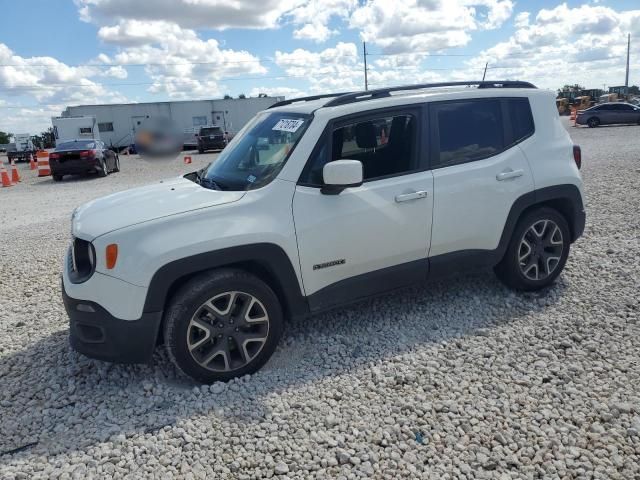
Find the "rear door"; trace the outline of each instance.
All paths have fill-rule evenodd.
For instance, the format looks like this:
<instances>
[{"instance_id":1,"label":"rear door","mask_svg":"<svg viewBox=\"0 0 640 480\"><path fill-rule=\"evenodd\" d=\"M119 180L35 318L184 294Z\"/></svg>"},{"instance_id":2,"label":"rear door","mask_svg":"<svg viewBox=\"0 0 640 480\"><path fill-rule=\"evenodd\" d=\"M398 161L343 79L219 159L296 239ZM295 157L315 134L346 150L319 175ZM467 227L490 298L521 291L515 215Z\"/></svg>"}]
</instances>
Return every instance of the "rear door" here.
<instances>
[{"instance_id":1,"label":"rear door","mask_svg":"<svg viewBox=\"0 0 640 480\"><path fill-rule=\"evenodd\" d=\"M483 251L488 254L497 248L511 207L518 198L534 189L532 173L525 157L518 144L527 140L534 132L534 125L528 98L490 98L430 103L431 143L432 148L431 163L434 180L434 210L430 254L432 266L437 267L437 260L446 261L448 254L470 254Z\"/></svg>"},{"instance_id":2,"label":"rear door","mask_svg":"<svg viewBox=\"0 0 640 480\"><path fill-rule=\"evenodd\" d=\"M625 103L620 103L615 105L619 116L619 123L637 123L638 116L633 106Z\"/></svg>"}]
</instances>

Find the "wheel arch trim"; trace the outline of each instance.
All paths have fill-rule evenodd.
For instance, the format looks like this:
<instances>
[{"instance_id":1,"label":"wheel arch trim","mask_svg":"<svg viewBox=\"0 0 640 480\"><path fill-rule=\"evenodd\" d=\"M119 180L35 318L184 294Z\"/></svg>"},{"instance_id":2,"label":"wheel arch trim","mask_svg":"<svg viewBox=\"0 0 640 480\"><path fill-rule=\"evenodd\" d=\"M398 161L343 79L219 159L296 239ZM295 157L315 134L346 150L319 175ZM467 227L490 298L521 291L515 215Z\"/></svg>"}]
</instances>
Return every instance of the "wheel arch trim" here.
<instances>
[{"instance_id":1,"label":"wheel arch trim","mask_svg":"<svg viewBox=\"0 0 640 480\"><path fill-rule=\"evenodd\" d=\"M144 306L143 312L156 312L164 310L167 302L176 288L193 275L212 269L226 267L243 269L255 274L263 279L274 291L282 303L283 311L292 316L299 316L307 314L309 310L307 302L301 290L301 286L291 260L280 246L269 243L257 243L226 248L198 254L173 261L159 268L154 274L150 282Z\"/></svg>"},{"instance_id":2,"label":"wheel arch trim","mask_svg":"<svg viewBox=\"0 0 640 480\"><path fill-rule=\"evenodd\" d=\"M508 215L497 249L497 257L502 258L507 248L518 221L526 212L533 208L548 206L557 210L566 218L571 234L571 242L573 242L583 234L585 222L585 215L581 192L575 184L562 184L535 190L519 197L512 206Z\"/></svg>"}]
</instances>

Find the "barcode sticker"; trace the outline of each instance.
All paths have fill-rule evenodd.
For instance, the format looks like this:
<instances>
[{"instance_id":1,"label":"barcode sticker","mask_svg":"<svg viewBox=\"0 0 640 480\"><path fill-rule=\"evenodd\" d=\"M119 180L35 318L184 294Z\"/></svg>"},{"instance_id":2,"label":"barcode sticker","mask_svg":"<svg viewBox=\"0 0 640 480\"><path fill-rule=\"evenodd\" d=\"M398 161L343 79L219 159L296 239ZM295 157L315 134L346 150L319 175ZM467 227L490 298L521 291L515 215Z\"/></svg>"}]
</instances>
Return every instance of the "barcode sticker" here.
<instances>
[{"instance_id":1,"label":"barcode sticker","mask_svg":"<svg viewBox=\"0 0 640 480\"><path fill-rule=\"evenodd\" d=\"M304 122L304 119L280 119L272 129L272 130L277 131L281 131L293 133L297 131Z\"/></svg>"}]
</instances>

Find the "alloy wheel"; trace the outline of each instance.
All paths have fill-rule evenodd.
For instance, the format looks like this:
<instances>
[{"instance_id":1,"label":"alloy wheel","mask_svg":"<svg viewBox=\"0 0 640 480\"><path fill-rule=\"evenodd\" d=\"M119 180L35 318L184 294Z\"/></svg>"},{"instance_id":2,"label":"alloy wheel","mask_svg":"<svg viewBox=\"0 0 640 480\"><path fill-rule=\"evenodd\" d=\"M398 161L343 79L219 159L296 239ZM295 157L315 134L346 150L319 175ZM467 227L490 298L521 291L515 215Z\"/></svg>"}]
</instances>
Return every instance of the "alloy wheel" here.
<instances>
[{"instance_id":1,"label":"alloy wheel","mask_svg":"<svg viewBox=\"0 0 640 480\"><path fill-rule=\"evenodd\" d=\"M543 280L550 276L558 266L562 256L564 245L562 232L558 225L552 220L545 219L537 221L526 230L521 240L518 250L518 262L521 272L527 279L535 281Z\"/></svg>"},{"instance_id":2,"label":"alloy wheel","mask_svg":"<svg viewBox=\"0 0 640 480\"><path fill-rule=\"evenodd\" d=\"M187 333L187 346L192 357L199 365L206 369L217 372L229 372L243 367L253 360L261 351L267 339L269 332L269 318L266 308L255 296L244 292L236 291L230 291L212 297L197 308L189 323Z\"/></svg>"}]
</instances>

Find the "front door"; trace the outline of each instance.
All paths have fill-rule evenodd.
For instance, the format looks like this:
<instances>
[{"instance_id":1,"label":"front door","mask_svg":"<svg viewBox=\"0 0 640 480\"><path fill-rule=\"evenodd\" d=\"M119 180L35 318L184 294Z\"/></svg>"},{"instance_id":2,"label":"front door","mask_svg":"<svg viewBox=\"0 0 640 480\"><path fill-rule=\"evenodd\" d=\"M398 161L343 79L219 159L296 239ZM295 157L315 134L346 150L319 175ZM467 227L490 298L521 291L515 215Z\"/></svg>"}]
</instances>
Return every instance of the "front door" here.
<instances>
[{"instance_id":1,"label":"front door","mask_svg":"<svg viewBox=\"0 0 640 480\"><path fill-rule=\"evenodd\" d=\"M420 118L420 108L344 119L332 125L326 139L320 140L323 147L312 157L297 186L293 201L293 211L304 287L313 311L364 297L426 278L433 200L433 179L430 171L421 171L422 160L418 154ZM340 159L356 159L363 163L364 182L362 186L347 189L337 195L326 195L321 192L322 168L327 162Z\"/></svg>"}]
</instances>

